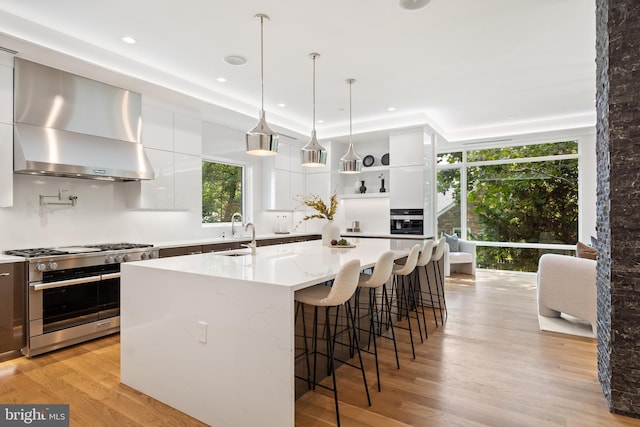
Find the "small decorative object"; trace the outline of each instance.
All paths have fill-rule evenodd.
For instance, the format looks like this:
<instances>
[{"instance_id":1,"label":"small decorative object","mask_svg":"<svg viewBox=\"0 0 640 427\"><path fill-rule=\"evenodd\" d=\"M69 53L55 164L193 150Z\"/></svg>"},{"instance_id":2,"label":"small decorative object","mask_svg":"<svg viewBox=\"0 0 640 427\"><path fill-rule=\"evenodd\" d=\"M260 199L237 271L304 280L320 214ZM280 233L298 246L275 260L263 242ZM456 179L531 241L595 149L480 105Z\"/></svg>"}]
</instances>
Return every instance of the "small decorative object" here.
<instances>
[{"instance_id":1,"label":"small decorative object","mask_svg":"<svg viewBox=\"0 0 640 427\"><path fill-rule=\"evenodd\" d=\"M330 246L336 248L351 248L355 247L355 245L348 242L347 240L343 239L337 240L335 239L330 242Z\"/></svg>"},{"instance_id":2,"label":"small decorative object","mask_svg":"<svg viewBox=\"0 0 640 427\"><path fill-rule=\"evenodd\" d=\"M331 197L328 206L318 195L298 196L296 199L306 206L313 209L317 212L310 215L306 215L300 222L307 220L316 218L321 219L327 219L328 221L324 226L322 230L322 245L329 246L332 240L340 239L340 227L333 221L338 205L338 200L335 192Z\"/></svg>"},{"instance_id":3,"label":"small decorative object","mask_svg":"<svg viewBox=\"0 0 640 427\"><path fill-rule=\"evenodd\" d=\"M366 193L367 189L366 185L365 187L365 182L363 179L361 182L361 186L359 188L359 192L362 194Z\"/></svg>"},{"instance_id":4,"label":"small decorative object","mask_svg":"<svg viewBox=\"0 0 640 427\"><path fill-rule=\"evenodd\" d=\"M389 153L387 153L383 155L381 159L381 164L386 166L389 165Z\"/></svg>"},{"instance_id":5,"label":"small decorative object","mask_svg":"<svg viewBox=\"0 0 640 427\"><path fill-rule=\"evenodd\" d=\"M374 157L371 155L366 155L363 159L363 164L365 167L369 167L373 165L374 161Z\"/></svg>"},{"instance_id":6,"label":"small decorative object","mask_svg":"<svg viewBox=\"0 0 640 427\"><path fill-rule=\"evenodd\" d=\"M378 177L380 180L381 178L381 186L379 190L380 193L382 193L386 192L385 183L384 175L382 174L381 173Z\"/></svg>"}]
</instances>

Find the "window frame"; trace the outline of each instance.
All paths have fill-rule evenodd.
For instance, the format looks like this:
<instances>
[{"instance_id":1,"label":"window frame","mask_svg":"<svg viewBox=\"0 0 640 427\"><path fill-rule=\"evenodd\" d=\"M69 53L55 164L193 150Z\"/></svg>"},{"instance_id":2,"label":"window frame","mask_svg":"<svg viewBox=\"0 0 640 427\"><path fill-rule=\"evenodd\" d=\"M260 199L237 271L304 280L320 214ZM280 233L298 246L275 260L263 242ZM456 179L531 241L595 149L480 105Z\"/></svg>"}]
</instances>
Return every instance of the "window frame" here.
<instances>
[{"instance_id":1,"label":"window frame","mask_svg":"<svg viewBox=\"0 0 640 427\"><path fill-rule=\"evenodd\" d=\"M242 171L241 185L242 187L241 210L243 221L246 221L245 218L247 210L249 205L248 200L248 191L247 187L248 177L250 173L248 170L250 166L248 164L234 160L224 158L208 156L203 156L201 160L203 164L205 162L221 164L240 167ZM231 221L225 222L218 222L208 223L202 222L202 209L201 207L200 219L202 228L227 227L231 225ZM200 197L202 201L202 189L205 185L202 185ZM201 183L203 183L201 177Z\"/></svg>"}]
</instances>

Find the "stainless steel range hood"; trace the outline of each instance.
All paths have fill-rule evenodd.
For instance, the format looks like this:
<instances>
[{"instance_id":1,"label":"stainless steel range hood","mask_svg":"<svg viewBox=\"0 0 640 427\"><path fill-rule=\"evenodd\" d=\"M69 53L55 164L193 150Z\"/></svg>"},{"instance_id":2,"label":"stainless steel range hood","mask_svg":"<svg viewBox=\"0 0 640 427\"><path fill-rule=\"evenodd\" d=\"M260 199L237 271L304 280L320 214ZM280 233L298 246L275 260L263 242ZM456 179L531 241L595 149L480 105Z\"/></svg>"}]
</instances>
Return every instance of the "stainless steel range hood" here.
<instances>
[{"instance_id":1,"label":"stainless steel range hood","mask_svg":"<svg viewBox=\"0 0 640 427\"><path fill-rule=\"evenodd\" d=\"M128 181L154 179L153 170L140 142L141 114L141 98L139 94L28 61L16 57L14 76L14 173L38 174L118 181Z\"/></svg>"}]
</instances>

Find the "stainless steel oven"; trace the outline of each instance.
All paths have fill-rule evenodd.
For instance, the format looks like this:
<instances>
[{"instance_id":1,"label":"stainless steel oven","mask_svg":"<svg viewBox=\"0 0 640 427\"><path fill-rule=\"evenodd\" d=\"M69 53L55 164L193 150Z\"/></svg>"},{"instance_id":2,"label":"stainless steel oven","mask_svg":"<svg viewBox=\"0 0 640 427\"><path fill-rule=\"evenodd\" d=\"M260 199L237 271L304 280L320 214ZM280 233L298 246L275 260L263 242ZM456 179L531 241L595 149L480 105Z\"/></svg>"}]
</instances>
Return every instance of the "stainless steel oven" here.
<instances>
[{"instance_id":1,"label":"stainless steel oven","mask_svg":"<svg viewBox=\"0 0 640 427\"><path fill-rule=\"evenodd\" d=\"M390 209L390 234L398 234L421 235L425 232L423 227L424 221L423 209Z\"/></svg>"},{"instance_id":2,"label":"stainless steel oven","mask_svg":"<svg viewBox=\"0 0 640 427\"><path fill-rule=\"evenodd\" d=\"M28 256L27 341L23 354L29 357L120 331L120 266L122 262L147 259L157 257L159 251L149 245L127 244L110 244L81 247L72 247L48 249L35 249L6 251L10 254Z\"/></svg>"}]
</instances>

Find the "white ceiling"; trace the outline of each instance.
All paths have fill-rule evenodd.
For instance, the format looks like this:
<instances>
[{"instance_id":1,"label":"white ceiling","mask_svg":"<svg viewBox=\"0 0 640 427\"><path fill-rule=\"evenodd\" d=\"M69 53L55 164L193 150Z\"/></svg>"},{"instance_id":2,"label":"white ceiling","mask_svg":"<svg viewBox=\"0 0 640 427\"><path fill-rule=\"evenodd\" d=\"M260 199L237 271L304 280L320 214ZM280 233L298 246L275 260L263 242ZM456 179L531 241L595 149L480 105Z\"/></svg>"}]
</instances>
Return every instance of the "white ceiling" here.
<instances>
[{"instance_id":1,"label":"white ceiling","mask_svg":"<svg viewBox=\"0 0 640 427\"><path fill-rule=\"evenodd\" d=\"M101 2L82 0L0 0L0 45L19 51L19 56L138 90L148 81L211 104L206 112L217 121L250 127L255 123L260 104L259 21L253 20L256 13L267 13L271 19L264 24L265 102L268 123L293 135L309 135L312 124L312 61L307 54L317 51L317 119L325 121L316 125L320 139L348 134L348 86L344 79L353 77L353 133L359 133L427 123L452 141L595 125L595 2L591 0L432 0L427 7L412 12L398 8L398 0L112 0ZM230 53L245 56L249 61L242 67L230 66L221 60ZM120 40L127 34L138 41L130 46ZM227 83L216 82L216 77L226 77Z\"/></svg>"}]
</instances>

